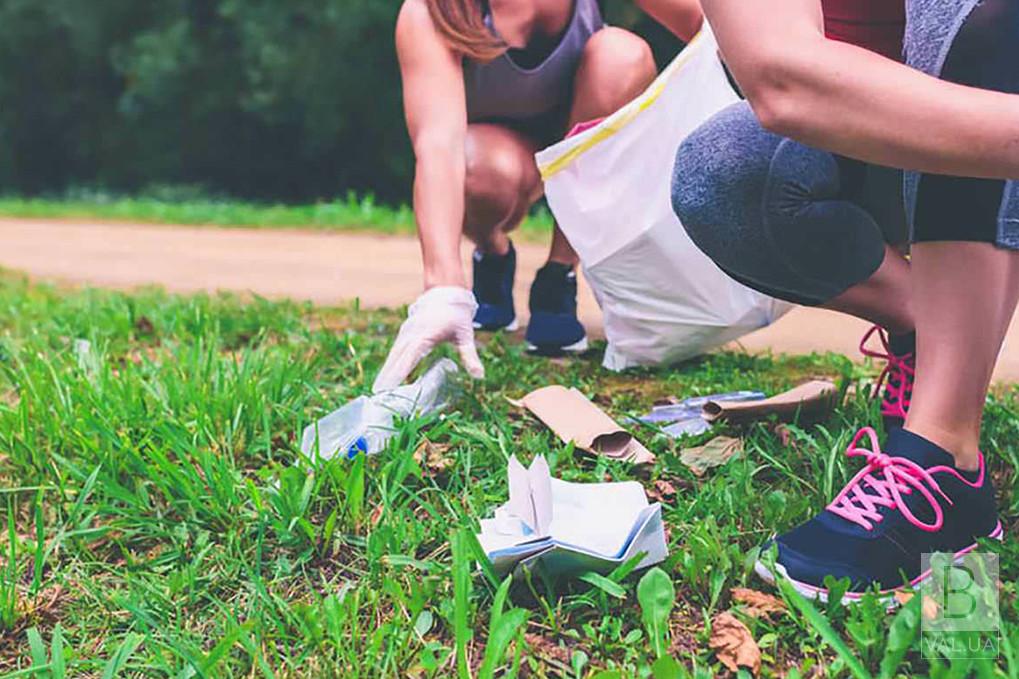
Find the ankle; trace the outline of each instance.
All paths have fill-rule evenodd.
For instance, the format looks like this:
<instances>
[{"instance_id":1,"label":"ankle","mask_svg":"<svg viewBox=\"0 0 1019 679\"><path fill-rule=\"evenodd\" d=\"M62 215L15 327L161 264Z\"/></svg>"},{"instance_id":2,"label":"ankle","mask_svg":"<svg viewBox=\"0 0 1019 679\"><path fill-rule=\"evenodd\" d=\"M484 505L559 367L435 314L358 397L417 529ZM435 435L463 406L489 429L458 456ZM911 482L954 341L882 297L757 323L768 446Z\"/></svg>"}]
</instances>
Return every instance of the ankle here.
<instances>
[{"instance_id":1,"label":"ankle","mask_svg":"<svg viewBox=\"0 0 1019 679\"><path fill-rule=\"evenodd\" d=\"M574 256L572 257L564 255L558 255L554 254L549 256L546 264L558 264L572 269L576 267L578 263L578 259Z\"/></svg>"},{"instance_id":2,"label":"ankle","mask_svg":"<svg viewBox=\"0 0 1019 679\"><path fill-rule=\"evenodd\" d=\"M939 426L922 421L915 421L919 418L914 418L911 412L904 429L936 445L953 457L957 469L964 471L975 471L979 469L980 462L979 439L979 431L949 430Z\"/></svg>"},{"instance_id":3,"label":"ankle","mask_svg":"<svg viewBox=\"0 0 1019 679\"><path fill-rule=\"evenodd\" d=\"M477 251L484 255L491 255L503 257L509 254L513 249L512 240L503 234L501 238L494 234L493 237L484 240L480 240L475 243Z\"/></svg>"}]
</instances>

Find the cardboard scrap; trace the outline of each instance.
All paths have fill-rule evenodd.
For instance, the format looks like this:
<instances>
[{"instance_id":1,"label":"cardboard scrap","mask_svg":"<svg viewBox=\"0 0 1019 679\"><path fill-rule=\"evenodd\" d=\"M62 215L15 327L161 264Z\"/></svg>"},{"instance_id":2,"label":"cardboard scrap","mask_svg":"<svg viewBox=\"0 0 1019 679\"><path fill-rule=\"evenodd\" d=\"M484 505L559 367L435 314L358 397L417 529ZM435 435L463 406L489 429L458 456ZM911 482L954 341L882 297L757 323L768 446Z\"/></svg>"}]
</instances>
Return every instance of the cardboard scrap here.
<instances>
[{"instance_id":1,"label":"cardboard scrap","mask_svg":"<svg viewBox=\"0 0 1019 679\"><path fill-rule=\"evenodd\" d=\"M761 667L761 652L749 629L745 625L729 612L723 612L713 619L709 645L716 653L716 657L726 668L735 673L741 667L750 669L754 675L759 674Z\"/></svg>"},{"instance_id":2,"label":"cardboard scrap","mask_svg":"<svg viewBox=\"0 0 1019 679\"><path fill-rule=\"evenodd\" d=\"M715 438L701 446L681 450L680 457L681 461L692 470L695 475L702 476L710 469L724 464L743 451L743 443L741 439L722 436Z\"/></svg>"},{"instance_id":3,"label":"cardboard scrap","mask_svg":"<svg viewBox=\"0 0 1019 679\"><path fill-rule=\"evenodd\" d=\"M791 421L798 417L812 419L825 415L835 407L838 391L836 385L829 380L813 380L786 392L764 400L744 402L732 402L710 401L703 406L703 418L711 423L723 421L735 424L742 424L760 420L775 416L784 421Z\"/></svg>"},{"instance_id":4,"label":"cardboard scrap","mask_svg":"<svg viewBox=\"0 0 1019 679\"><path fill-rule=\"evenodd\" d=\"M577 448L598 455L635 464L649 464L655 462L655 456L644 446L575 388L568 388L558 385L553 385L532 392L516 403L532 413L565 442L575 444Z\"/></svg>"}]
</instances>

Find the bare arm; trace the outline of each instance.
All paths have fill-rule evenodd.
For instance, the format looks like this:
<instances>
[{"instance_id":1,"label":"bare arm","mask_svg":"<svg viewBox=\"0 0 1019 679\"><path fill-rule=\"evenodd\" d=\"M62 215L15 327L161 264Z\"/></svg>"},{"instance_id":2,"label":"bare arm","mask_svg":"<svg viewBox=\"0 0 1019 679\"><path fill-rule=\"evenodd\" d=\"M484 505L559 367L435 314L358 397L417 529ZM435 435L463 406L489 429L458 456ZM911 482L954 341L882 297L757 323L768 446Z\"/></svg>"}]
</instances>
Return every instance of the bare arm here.
<instances>
[{"instance_id":1,"label":"bare arm","mask_svg":"<svg viewBox=\"0 0 1019 679\"><path fill-rule=\"evenodd\" d=\"M450 49L435 28L425 4L420 0L407 0L401 9L396 28L396 46L402 74L405 116L416 160L414 188L414 209L422 251L426 289L438 286L466 286L460 255L460 244L464 217L465 143L467 120L461 58Z\"/></svg>"},{"instance_id":2,"label":"bare arm","mask_svg":"<svg viewBox=\"0 0 1019 679\"><path fill-rule=\"evenodd\" d=\"M636 0L636 4L649 15L685 42L689 42L700 29L703 19L703 15L699 0Z\"/></svg>"},{"instance_id":3,"label":"bare arm","mask_svg":"<svg viewBox=\"0 0 1019 679\"><path fill-rule=\"evenodd\" d=\"M880 164L937 173L976 177L1019 178L1019 97L944 82L864 49L825 39L819 0L787 0L768 2L741 0L703 0L704 11L718 38L722 54L763 125L773 131L834 152Z\"/></svg>"}]
</instances>

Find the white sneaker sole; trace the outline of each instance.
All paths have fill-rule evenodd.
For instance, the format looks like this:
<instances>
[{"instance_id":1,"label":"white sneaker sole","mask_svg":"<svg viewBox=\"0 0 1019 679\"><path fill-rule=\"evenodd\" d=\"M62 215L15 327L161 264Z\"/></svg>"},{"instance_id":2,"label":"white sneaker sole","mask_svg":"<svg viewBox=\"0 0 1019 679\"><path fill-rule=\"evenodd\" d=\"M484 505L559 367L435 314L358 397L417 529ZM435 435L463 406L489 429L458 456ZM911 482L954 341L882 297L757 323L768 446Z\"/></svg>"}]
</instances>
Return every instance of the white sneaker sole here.
<instances>
[{"instance_id":1,"label":"white sneaker sole","mask_svg":"<svg viewBox=\"0 0 1019 679\"><path fill-rule=\"evenodd\" d=\"M590 347L586 336L576 343L562 347L551 347L557 351L565 353L581 353L585 351ZM527 351L532 352L546 351L549 349L547 348L540 347L531 343L527 343Z\"/></svg>"},{"instance_id":2,"label":"white sneaker sole","mask_svg":"<svg viewBox=\"0 0 1019 679\"><path fill-rule=\"evenodd\" d=\"M476 322L473 324L474 330L482 330L488 332L496 332L501 331L514 332L519 329L519 323L517 319L514 319L510 324L501 328L497 328L492 330L484 330L482 325Z\"/></svg>"}]
</instances>

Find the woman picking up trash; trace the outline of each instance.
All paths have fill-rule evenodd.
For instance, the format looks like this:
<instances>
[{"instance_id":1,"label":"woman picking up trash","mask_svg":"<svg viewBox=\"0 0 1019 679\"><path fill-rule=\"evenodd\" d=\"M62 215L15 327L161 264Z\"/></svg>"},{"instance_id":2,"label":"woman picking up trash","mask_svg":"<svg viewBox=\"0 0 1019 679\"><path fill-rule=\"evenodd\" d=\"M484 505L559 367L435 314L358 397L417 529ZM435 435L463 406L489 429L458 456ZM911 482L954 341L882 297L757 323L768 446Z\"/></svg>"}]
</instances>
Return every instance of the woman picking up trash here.
<instances>
[{"instance_id":1,"label":"woman picking up trash","mask_svg":"<svg viewBox=\"0 0 1019 679\"><path fill-rule=\"evenodd\" d=\"M824 576L851 579L850 599L869 588L888 590L921 580L921 553L967 551L980 538L1002 536L992 485L979 449L981 417L992 371L1019 294L1019 198L1010 179L1019 176L1019 21L1019 0L906 0L789 0L779 3L753 3L742 0L704 0L703 5L729 67L748 100L716 115L686 140L678 152L673 193L675 209L696 244L735 279L784 299L836 309L875 322L891 334L890 367L898 380L882 412L904 418L904 427L891 427L882 453L874 428L864 428L847 451L867 464L825 510L806 523L771 540L778 552L775 568L757 564L762 577L787 579L804 594L825 597ZM912 169L905 176L905 205L913 243L909 262L887 243L887 194L875 203L865 185L879 165ZM904 30L907 66L896 62L898 47L891 38ZM831 32L854 45L825 38L825 23Z\"/></svg>"},{"instance_id":2,"label":"woman picking up trash","mask_svg":"<svg viewBox=\"0 0 1019 679\"><path fill-rule=\"evenodd\" d=\"M517 323L512 293L517 259L508 233L519 224L543 191L534 153L560 138L575 124L607 116L639 94L652 82L657 72L649 46L639 37L621 28L604 27L598 0L405 0L397 22L396 42L403 80L405 114L416 159L414 206L423 256L425 293L414 303L375 385L376 390L396 387L436 345L450 340L457 346L466 369L474 378L484 375L474 342L474 330L513 329ZM547 264L538 271L531 289L527 341L533 349L547 353L585 349L587 336L576 315L576 254L557 227ZM701 14L697 0L635 0L638 5L686 41L700 28ZM473 292L468 289L460 257L461 236L474 241Z\"/></svg>"}]
</instances>

